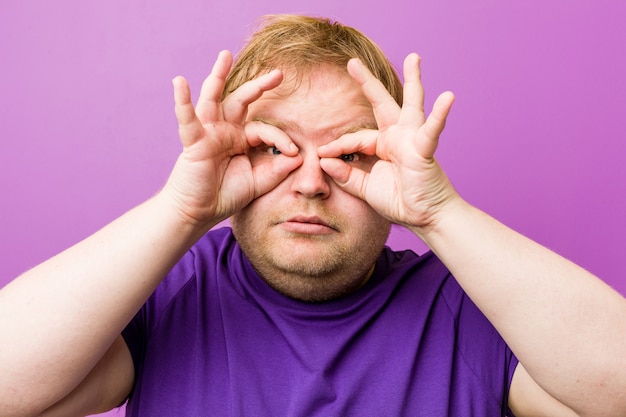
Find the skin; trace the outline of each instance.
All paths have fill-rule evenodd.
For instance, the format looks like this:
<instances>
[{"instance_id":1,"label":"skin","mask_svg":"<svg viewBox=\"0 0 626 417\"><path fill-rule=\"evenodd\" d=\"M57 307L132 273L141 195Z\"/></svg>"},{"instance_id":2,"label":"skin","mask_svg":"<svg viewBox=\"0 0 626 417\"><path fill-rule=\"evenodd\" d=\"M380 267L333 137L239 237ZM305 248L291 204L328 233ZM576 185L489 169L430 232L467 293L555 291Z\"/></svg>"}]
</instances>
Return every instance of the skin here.
<instances>
[{"instance_id":1,"label":"skin","mask_svg":"<svg viewBox=\"0 0 626 417\"><path fill-rule=\"evenodd\" d=\"M134 376L130 355L120 333L179 259L210 228L273 188L302 162L295 145L287 138L262 135L247 136L245 130L247 106L283 80L280 71L273 71L245 84L222 101L221 93L232 62L232 54L222 51L204 83L196 106L192 105L190 88L183 76L173 79L176 115L183 149L166 184L155 196L129 211L87 238L19 276L0 291L0 337L12 343L3 344L0 359L0 416L85 415L110 409L121 403L129 394ZM261 144L278 147L283 155L252 165L245 151ZM64 297L50 297L61 293Z\"/></svg>"},{"instance_id":2,"label":"skin","mask_svg":"<svg viewBox=\"0 0 626 417\"><path fill-rule=\"evenodd\" d=\"M511 387L509 404L517 416L620 416L626 409L626 300L588 272L513 231L464 201L455 191L433 155L454 99L450 92L438 97L429 116L425 117L418 55L410 54L404 64L404 104L400 107L359 61L351 60L346 73L311 74L309 82L339 100L351 98L337 113L351 114L349 123L339 114L325 114L323 109L311 109L328 123L316 126L307 117L305 103L285 108L271 91L280 87L284 74L274 70L246 83L222 101L223 84L232 64L231 53L222 52L205 81L196 106L192 104L189 86L182 76L174 80L175 107L183 149L167 182L159 193L78 244L23 274L0 291L0 336L4 341L0 364L0 416L63 416L91 414L116 407L129 393L135 376L130 355L120 333L176 262L210 228L233 214L239 238L246 242L246 232L268 237L268 247L259 250L257 267L265 277L278 270L279 279L269 284L296 298L311 300L335 297L357 289L366 279L380 244L367 242L383 237L390 221L404 225L428 244L520 359ZM323 248L359 249L368 247L372 254L362 255L363 265L355 265ZM306 97L328 106L315 92L297 90ZM293 280L293 273L305 264L309 275ZM359 215L342 216L344 204ZM269 223L258 218L268 212ZM356 162L342 155L358 155ZM285 248L282 238L294 245ZM369 218L376 227L362 221Z\"/></svg>"},{"instance_id":3,"label":"skin","mask_svg":"<svg viewBox=\"0 0 626 417\"><path fill-rule=\"evenodd\" d=\"M366 280L387 239L391 224L364 201L344 191L322 170L317 149L348 132L360 131L366 127L375 127L375 119L370 105L356 82L344 71L333 68L322 68L308 75L295 91L289 82L263 94L260 99L249 105L249 119L266 125L274 131L275 136L286 135L297 145L303 163L271 191L256 199L233 216L231 222L235 236L253 265L272 287L290 297L306 301L322 301L343 296L361 287ZM368 172L378 158L358 153L341 156L350 165ZM248 152L253 165L276 156L276 148L258 147Z\"/></svg>"},{"instance_id":4,"label":"skin","mask_svg":"<svg viewBox=\"0 0 626 417\"><path fill-rule=\"evenodd\" d=\"M322 168L346 191L365 200L381 215L408 228L424 241L451 271L455 278L498 331L520 360L510 387L509 403L516 416L613 416L626 414L626 300L589 272L505 226L461 198L451 185L434 156L453 98L450 92L439 95L432 112L426 119L423 106L424 93L420 79L419 57L411 53L404 62L404 102L401 108L396 104L379 81L357 60L349 61L348 70L372 105L379 129L352 133L318 149ZM343 163L335 156L356 151L380 158L368 172Z\"/></svg>"}]
</instances>

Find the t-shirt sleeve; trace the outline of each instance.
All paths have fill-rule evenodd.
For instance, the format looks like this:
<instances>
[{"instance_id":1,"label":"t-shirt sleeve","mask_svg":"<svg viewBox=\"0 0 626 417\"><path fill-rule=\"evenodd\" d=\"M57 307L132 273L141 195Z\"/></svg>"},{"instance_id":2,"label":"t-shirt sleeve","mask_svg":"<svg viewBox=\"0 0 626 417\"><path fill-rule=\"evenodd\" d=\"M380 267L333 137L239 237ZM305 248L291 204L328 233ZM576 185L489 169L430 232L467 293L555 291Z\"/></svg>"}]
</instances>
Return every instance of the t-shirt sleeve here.
<instances>
[{"instance_id":1,"label":"t-shirt sleeve","mask_svg":"<svg viewBox=\"0 0 626 417\"><path fill-rule=\"evenodd\" d=\"M494 401L501 402L503 415L513 416L508 407L508 395L512 378L519 361L504 340L493 326L467 295L463 292L458 315L458 349L462 356L477 378L483 385L485 390L493 395Z\"/></svg>"},{"instance_id":2,"label":"t-shirt sleeve","mask_svg":"<svg viewBox=\"0 0 626 417\"><path fill-rule=\"evenodd\" d=\"M136 376L140 372L139 365L141 363L141 359L145 350L145 341L146 341L144 328L146 323L144 319L145 311L143 307L142 308L125 328L122 332L122 335L127 345L131 355Z\"/></svg>"},{"instance_id":3,"label":"t-shirt sleeve","mask_svg":"<svg viewBox=\"0 0 626 417\"><path fill-rule=\"evenodd\" d=\"M465 377L459 381L474 380L481 388L486 399L490 398L501 411L501 415L509 415L508 398L512 378L518 363L518 360L497 330L463 290L455 279L450 275L443 285L442 290L443 297L454 318L456 327L456 349L459 366L456 371L465 373Z\"/></svg>"},{"instance_id":4,"label":"t-shirt sleeve","mask_svg":"<svg viewBox=\"0 0 626 417\"><path fill-rule=\"evenodd\" d=\"M136 375L140 373L144 354L152 331L158 323L163 313L180 292L196 277L194 264L195 260L194 252L190 251L184 256L166 276L154 292L121 333L130 351Z\"/></svg>"}]
</instances>

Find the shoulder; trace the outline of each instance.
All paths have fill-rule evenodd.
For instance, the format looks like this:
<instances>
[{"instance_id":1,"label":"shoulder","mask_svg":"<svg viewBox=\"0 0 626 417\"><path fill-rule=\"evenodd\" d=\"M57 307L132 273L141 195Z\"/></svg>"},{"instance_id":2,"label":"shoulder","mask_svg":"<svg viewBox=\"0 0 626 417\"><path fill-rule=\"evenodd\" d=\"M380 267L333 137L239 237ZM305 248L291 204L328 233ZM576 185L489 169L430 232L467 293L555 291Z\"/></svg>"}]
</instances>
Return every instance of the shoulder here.
<instances>
[{"instance_id":1,"label":"shoulder","mask_svg":"<svg viewBox=\"0 0 626 417\"><path fill-rule=\"evenodd\" d=\"M231 254L237 251L238 246L230 228L220 228L209 232L196 242L170 270L138 313L134 321L140 319L149 327L156 324L165 311L177 300L183 299L185 305L197 298L198 287L210 285L209 278L215 276L215 269L220 268L226 271L234 264Z\"/></svg>"},{"instance_id":2,"label":"shoulder","mask_svg":"<svg viewBox=\"0 0 626 417\"><path fill-rule=\"evenodd\" d=\"M411 323L423 332L420 344L420 350L427 353L439 363L452 361L454 370L453 379L461 385L471 383L472 389L480 391L498 408L505 409L509 385L518 361L503 339L462 288L448 269L434 253L428 252L423 255L418 255L410 251L397 252L386 249L382 257L390 277L398 277L398 284L393 293L393 300L388 307L393 310L401 310L395 317L411 317Z\"/></svg>"},{"instance_id":3,"label":"shoulder","mask_svg":"<svg viewBox=\"0 0 626 417\"><path fill-rule=\"evenodd\" d=\"M183 256L175 265L168 274L158 289L161 290L172 285L176 288L198 275L204 275L208 273L210 269L217 265L226 264L232 261L233 252L239 253L239 247L229 227L224 227L218 229L212 230L201 237Z\"/></svg>"},{"instance_id":4,"label":"shoulder","mask_svg":"<svg viewBox=\"0 0 626 417\"><path fill-rule=\"evenodd\" d=\"M385 275L392 276L406 276L417 277L427 279L435 279L439 281L444 280L451 275L446 267L434 253L430 251L420 255L411 250L396 251L388 247L385 247L377 263L377 270Z\"/></svg>"},{"instance_id":5,"label":"shoulder","mask_svg":"<svg viewBox=\"0 0 626 417\"><path fill-rule=\"evenodd\" d=\"M448 269L434 253L430 251L420 255L410 250L395 251L387 247L380 258L377 267L377 271L386 280L397 281L399 285L403 287L403 292L408 292L414 296L419 295L419 303L443 302L449 305L450 309L455 311L461 308L465 294Z\"/></svg>"}]
</instances>

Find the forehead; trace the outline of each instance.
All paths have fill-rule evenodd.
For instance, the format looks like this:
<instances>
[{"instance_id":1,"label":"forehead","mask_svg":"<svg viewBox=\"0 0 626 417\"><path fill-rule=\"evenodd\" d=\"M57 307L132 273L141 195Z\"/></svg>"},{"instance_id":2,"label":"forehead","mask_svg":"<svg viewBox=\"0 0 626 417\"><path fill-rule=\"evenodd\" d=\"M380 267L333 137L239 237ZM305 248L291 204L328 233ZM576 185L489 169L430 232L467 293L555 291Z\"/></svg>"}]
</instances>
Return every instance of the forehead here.
<instances>
[{"instance_id":1,"label":"forehead","mask_svg":"<svg viewBox=\"0 0 626 417\"><path fill-rule=\"evenodd\" d=\"M248 120L257 120L274 125L292 134L331 134L335 136L365 128L375 128L376 124L371 105L362 92L358 84L343 70L332 67L322 67L304 75L299 81L289 73L285 73L284 81L276 88L263 94L261 98L249 106Z\"/></svg>"}]
</instances>

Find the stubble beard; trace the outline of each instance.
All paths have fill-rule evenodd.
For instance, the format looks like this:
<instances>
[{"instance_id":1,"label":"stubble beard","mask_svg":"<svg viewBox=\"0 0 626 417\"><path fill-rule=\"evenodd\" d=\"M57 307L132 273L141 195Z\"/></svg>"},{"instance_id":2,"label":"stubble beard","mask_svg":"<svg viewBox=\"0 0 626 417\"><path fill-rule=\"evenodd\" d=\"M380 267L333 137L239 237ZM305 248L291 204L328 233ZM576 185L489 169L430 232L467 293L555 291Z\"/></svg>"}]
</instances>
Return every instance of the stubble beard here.
<instances>
[{"instance_id":1,"label":"stubble beard","mask_svg":"<svg viewBox=\"0 0 626 417\"><path fill-rule=\"evenodd\" d=\"M363 286L371 274L375 263L385 244L391 226L384 220L363 229L364 233L358 237L358 241L346 242L333 236L291 236L279 240L259 231L250 230L246 219L232 218L233 231L242 249L259 275L275 290L291 298L310 303L327 301L345 296L354 292Z\"/></svg>"}]
</instances>

